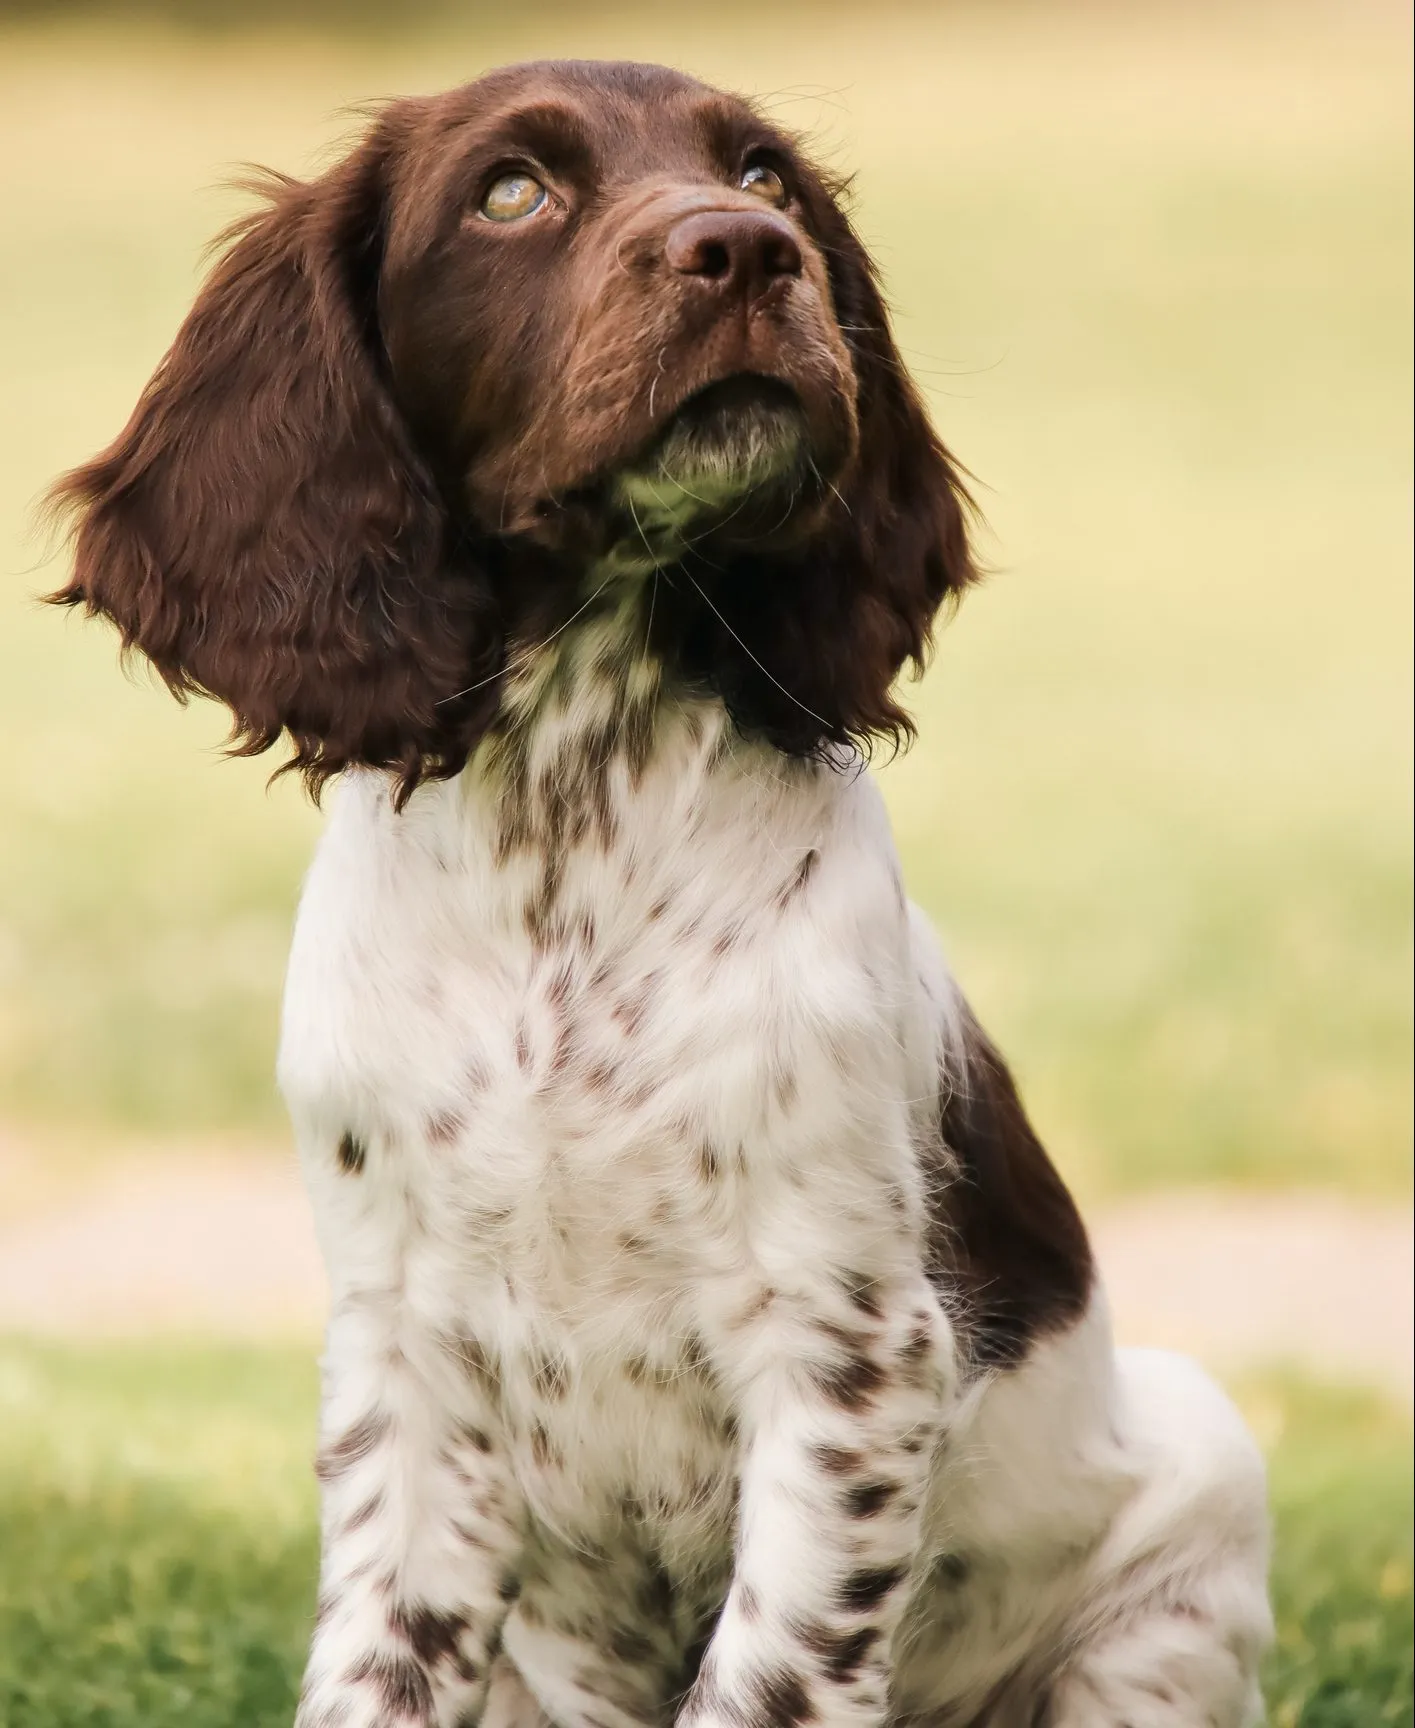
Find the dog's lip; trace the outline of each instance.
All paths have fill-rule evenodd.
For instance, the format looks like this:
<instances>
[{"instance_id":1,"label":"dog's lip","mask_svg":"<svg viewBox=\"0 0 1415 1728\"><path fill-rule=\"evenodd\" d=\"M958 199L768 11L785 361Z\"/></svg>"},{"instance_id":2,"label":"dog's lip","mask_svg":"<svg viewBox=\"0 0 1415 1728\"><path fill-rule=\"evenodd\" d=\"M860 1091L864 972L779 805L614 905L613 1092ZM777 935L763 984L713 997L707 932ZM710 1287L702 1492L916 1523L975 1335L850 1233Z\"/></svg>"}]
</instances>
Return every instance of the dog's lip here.
<instances>
[{"instance_id":1,"label":"dog's lip","mask_svg":"<svg viewBox=\"0 0 1415 1728\"><path fill-rule=\"evenodd\" d=\"M650 446L686 420L699 422L762 410L802 412L803 406L799 392L789 383L778 377L754 371L740 371L708 382L689 392L671 411L649 439Z\"/></svg>"},{"instance_id":2,"label":"dog's lip","mask_svg":"<svg viewBox=\"0 0 1415 1728\"><path fill-rule=\"evenodd\" d=\"M687 433L709 443L716 434L729 437L734 422L741 423L756 417L795 421L804 432L808 411L797 388L782 378L760 372L745 370L707 379L690 387L660 416L638 446L626 458L615 464L617 472L629 472L654 461L677 436Z\"/></svg>"},{"instance_id":3,"label":"dog's lip","mask_svg":"<svg viewBox=\"0 0 1415 1728\"><path fill-rule=\"evenodd\" d=\"M802 435L809 439L812 414L806 398L794 382L770 372L745 368L725 373L700 375L662 403L656 403L653 421L636 445L529 504L524 525L538 529L581 505L593 507L605 487L613 487L621 477L652 465L669 439L683 429L709 431L719 415L725 424L732 416L761 412L797 418Z\"/></svg>"},{"instance_id":4,"label":"dog's lip","mask_svg":"<svg viewBox=\"0 0 1415 1728\"><path fill-rule=\"evenodd\" d=\"M799 391L788 380L763 372L746 369L696 380L654 414L652 425L634 448L577 479L554 496L537 501L536 514L543 517L554 514L567 500L588 494L621 474L633 471L650 462L673 433L687 427L708 429L713 421L764 410L781 414L793 413L805 421L807 409Z\"/></svg>"}]
</instances>

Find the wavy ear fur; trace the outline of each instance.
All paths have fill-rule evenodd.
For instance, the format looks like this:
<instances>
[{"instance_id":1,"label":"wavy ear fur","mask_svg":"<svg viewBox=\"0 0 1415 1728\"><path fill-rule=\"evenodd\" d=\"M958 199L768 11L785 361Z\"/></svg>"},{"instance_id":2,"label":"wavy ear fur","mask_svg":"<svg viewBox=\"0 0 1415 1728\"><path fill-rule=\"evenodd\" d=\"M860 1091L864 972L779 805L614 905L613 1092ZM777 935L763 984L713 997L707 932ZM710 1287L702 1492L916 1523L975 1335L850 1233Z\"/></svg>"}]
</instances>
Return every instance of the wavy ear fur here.
<instances>
[{"instance_id":1,"label":"wavy ear fur","mask_svg":"<svg viewBox=\"0 0 1415 1728\"><path fill-rule=\"evenodd\" d=\"M859 448L853 467L839 483L820 530L801 553L788 558L744 558L710 572L722 606L686 646L685 655L703 679L719 689L738 723L792 754L817 754L830 745L882 736L898 744L913 736L913 723L892 690L905 663L923 667L939 607L957 599L978 576L969 545L968 520L974 508L957 467L936 434L895 344L873 263L833 200L819 217L837 318L856 365Z\"/></svg>"},{"instance_id":2,"label":"wavy ear fur","mask_svg":"<svg viewBox=\"0 0 1415 1728\"><path fill-rule=\"evenodd\" d=\"M142 650L178 697L208 693L231 707L235 753L256 755L290 733L297 767L316 795L326 778L355 762L397 770L405 795L422 776L456 773L494 709L501 645L487 582L457 540L434 480L412 445L389 391L375 313L390 133L385 123L349 158L313 184L271 178L265 208L240 223L123 432L108 450L55 485L50 507L74 526L73 581L50 598L112 619L128 648Z\"/></svg>"}]
</instances>

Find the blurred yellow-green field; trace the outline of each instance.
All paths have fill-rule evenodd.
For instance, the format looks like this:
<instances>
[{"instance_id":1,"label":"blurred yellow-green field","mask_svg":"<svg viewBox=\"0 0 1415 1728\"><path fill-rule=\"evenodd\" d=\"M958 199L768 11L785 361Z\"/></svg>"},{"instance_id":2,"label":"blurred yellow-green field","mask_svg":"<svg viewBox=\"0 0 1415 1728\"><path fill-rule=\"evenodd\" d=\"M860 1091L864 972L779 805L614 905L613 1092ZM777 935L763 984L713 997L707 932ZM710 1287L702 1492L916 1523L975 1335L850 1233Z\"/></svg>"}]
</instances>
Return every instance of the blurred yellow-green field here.
<instances>
[{"instance_id":1,"label":"blurred yellow-green field","mask_svg":"<svg viewBox=\"0 0 1415 1728\"><path fill-rule=\"evenodd\" d=\"M299 171L326 159L356 100L458 82L501 60L548 53L665 59L755 94L857 176L857 220L885 270L901 337L947 439L979 478L994 577L947 632L919 700L922 742L885 775L913 890L940 921L964 983L1019 1069L1043 1131L1083 1191L1215 1178L1406 1192L1410 1147L1411 223L1409 15L1396 3L1091 6L1016 4L598 11L443 11L435 27L213 32L42 18L0 32L0 369L6 386L0 444L0 1119L42 1139L281 1132L270 1070L286 930L318 821L289 783L266 793L267 765L219 761L222 718L119 677L110 636L31 602L61 571L28 517L43 484L115 432L193 295L202 245L235 208L219 182L249 159Z\"/></svg>"},{"instance_id":2,"label":"blurred yellow-green field","mask_svg":"<svg viewBox=\"0 0 1415 1728\"><path fill-rule=\"evenodd\" d=\"M284 1166L250 1151L285 1144L271 1073L287 931L319 819L265 764L221 761L222 717L120 676L110 635L36 604L63 566L32 526L44 484L115 433L195 293L203 245L239 206L220 182L251 160L300 173L327 160L364 100L460 82L492 64L539 54L664 59L756 95L856 180L857 221L884 269L903 345L948 440L978 478L992 579L948 629L918 700L921 742L883 772L913 891L941 923L963 984L1018 1068L1041 1131L1096 1212L1113 1292L1149 1257L1190 1303L1201 1286L1236 1293L1214 1319L1260 1344L1220 1358L1273 1464L1277 1644L1265 1676L1273 1728L1411 1728L1412 1604L1407 1231L1411 1130L1411 11L1399 0L948 0L926 3L492 8L476 0L111 0L0 0L0 1325L49 1337L0 1336L0 1723L11 1728L274 1728L288 1721L315 1592L314 1345L270 1324L287 1286L260 1279L309 1234ZM1313 1351L1297 1282L1377 1352ZM1266 1370L1283 1358L1359 1377L1384 1360L1386 1399ZM245 1343L206 1336L193 1291L226 1280ZM1312 1197L1169 1194L1167 1186L1325 1189ZM227 1138L222 1184L180 1185ZM1320 1232L1370 1199L1378 1232ZM1174 1224L1183 1257L1153 1257L1154 1223ZM1132 1300L1120 1317L1152 1337L1160 1310Z\"/></svg>"}]
</instances>

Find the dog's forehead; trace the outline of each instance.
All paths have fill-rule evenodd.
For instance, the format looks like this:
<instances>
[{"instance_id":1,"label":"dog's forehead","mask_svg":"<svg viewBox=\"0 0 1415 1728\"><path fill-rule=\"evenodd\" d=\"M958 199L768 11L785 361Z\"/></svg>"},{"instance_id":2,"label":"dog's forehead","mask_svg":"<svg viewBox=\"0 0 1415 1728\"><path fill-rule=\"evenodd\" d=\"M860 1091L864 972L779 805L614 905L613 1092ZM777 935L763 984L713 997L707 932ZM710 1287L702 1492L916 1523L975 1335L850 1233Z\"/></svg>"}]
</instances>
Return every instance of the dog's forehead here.
<instances>
[{"instance_id":1,"label":"dog's forehead","mask_svg":"<svg viewBox=\"0 0 1415 1728\"><path fill-rule=\"evenodd\" d=\"M747 101L663 65L622 61L536 61L496 69L444 98L456 117L486 136L503 136L508 144L559 132L564 142L578 145L603 168L623 173L658 171L690 161L708 160L730 149L730 140L762 124Z\"/></svg>"}]
</instances>

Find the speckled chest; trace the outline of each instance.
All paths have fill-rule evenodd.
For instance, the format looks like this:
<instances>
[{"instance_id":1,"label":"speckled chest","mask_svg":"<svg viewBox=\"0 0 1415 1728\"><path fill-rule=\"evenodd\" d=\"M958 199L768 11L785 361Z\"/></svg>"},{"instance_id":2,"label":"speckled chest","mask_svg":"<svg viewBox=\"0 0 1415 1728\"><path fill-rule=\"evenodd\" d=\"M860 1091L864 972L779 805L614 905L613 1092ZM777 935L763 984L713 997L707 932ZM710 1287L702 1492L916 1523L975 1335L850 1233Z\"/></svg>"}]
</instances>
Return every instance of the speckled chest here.
<instances>
[{"instance_id":1,"label":"speckled chest","mask_svg":"<svg viewBox=\"0 0 1415 1728\"><path fill-rule=\"evenodd\" d=\"M887 827L870 783L826 768L784 766L741 749L699 718L660 728L650 760L615 762L603 795L610 819L582 830L556 856L550 893L544 835L506 845L502 786L487 772L423 791L400 813L374 776L346 786L307 888L292 955L280 1062L337 1302L352 1291L384 1290L421 1330L452 1340L492 1373L532 1500L551 1522L593 1522L628 1495L691 1548L729 1517L726 1413L696 1343L702 1304L750 1306L760 1292L763 1221L791 1217L808 1253L812 1196L830 1170L862 1195L909 1180L907 1170L870 1170L869 1160L905 1143L896 1123L868 1119L910 1095L900 1063L908 945Z\"/></svg>"}]
</instances>

